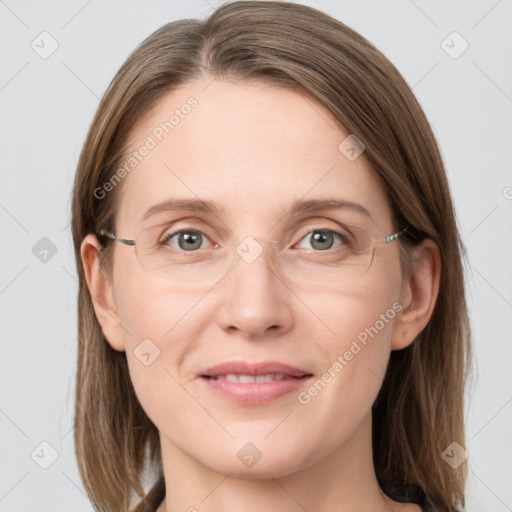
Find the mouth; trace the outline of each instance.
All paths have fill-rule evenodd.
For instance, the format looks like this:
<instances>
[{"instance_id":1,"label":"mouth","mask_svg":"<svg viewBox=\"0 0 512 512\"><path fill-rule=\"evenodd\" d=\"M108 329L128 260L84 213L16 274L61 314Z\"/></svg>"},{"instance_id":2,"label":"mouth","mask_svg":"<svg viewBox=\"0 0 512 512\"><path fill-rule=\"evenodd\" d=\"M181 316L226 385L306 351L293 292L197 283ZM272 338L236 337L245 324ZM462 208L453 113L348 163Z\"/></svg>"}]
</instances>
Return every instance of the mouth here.
<instances>
[{"instance_id":1,"label":"mouth","mask_svg":"<svg viewBox=\"0 0 512 512\"><path fill-rule=\"evenodd\" d=\"M248 383L261 382L267 382L278 381L286 379L300 379L306 376L296 377L292 376L281 373L273 373L258 375L257 376L244 374L235 374L231 373L231 374L213 376L203 375L202 377L215 380L222 380L230 382Z\"/></svg>"},{"instance_id":2,"label":"mouth","mask_svg":"<svg viewBox=\"0 0 512 512\"><path fill-rule=\"evenodd\" d=\"M241 404L250 405L259 405L272 402L290 393L296 392L312 378L313 374L297 367L277 362L265 362L252 364L244 362L228 362L206 369L197 376L207 385L209 390L223 397Z\"/></svg>"}]
</instances>

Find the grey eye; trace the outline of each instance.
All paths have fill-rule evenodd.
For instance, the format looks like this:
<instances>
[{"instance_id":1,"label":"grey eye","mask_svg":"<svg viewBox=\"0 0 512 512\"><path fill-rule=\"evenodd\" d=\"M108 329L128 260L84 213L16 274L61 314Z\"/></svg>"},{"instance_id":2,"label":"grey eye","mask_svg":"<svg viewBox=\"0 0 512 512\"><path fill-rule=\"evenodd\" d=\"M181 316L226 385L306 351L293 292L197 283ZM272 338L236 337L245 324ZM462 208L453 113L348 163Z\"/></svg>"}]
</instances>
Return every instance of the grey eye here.
<instances>
[{"instance_id":1,"label":"grey eye","mask_svg":"<svg viewBox=\"0 0 512 512\"><path fill-rule=\"evenodd\" d=\"M163 242L164 244L169 243L170 246L184 251L194 251L195 249L199 249L207 238L201 232L197 231L181 231L168 235ZM178 247L176 247L170 242L177 237Z\"/></svg>"},{"instance_id":2,"label":"grey eye","mask_svg":"<svg viewBox=\"0 0 512 512\"><path fill-rule=\"evenodd\" d=\"M329 230L313 230L304 237L303 240L309 239L311 245L313 249L321 251L330 249L333 246L335 238L337 237L343 241L341 235L333 231Z\"/></svg>"}]
</instances>

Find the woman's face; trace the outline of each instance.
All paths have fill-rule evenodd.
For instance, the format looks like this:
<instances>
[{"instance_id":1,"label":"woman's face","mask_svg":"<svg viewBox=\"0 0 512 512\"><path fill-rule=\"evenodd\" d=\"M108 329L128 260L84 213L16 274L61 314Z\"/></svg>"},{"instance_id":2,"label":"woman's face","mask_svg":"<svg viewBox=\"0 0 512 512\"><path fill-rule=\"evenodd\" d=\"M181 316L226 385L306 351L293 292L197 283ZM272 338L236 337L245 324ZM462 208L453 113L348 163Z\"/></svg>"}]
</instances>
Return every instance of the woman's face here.
<instances>
[{"instance_id":1,"label":"woman's face","mask_svg":"<svg viewBox=\"0 0 512 512\"><path fill-rule=\"evenodd\" d=\"M394 232L391 209L382 185L353 144L324 107L308 97L288 89L256 83L230 83L211 78L170 92L138 125L129 143L137 161L122 180L115 235L140 241L139 248L115 243L112 295L120 328L108 337L114 349L125 350L134 387L143 408L160 431L163 452L183 455L203 466L224 473L280 476L308 467L349 445L368 419L386 369L404 295L397 242L377 246L370 268L364 274L362 265L372 258L337 235L349 223L354 235L382 240ZM171 199L212 202L216 210L163 209L142 219L150 207ZM341 200L359 205L321 210L307 209L290 212L292 204L315 200ZM167 248L150 253L151 239L182 230L186 232L167 240Z\"/></svg>"}]
</instances>

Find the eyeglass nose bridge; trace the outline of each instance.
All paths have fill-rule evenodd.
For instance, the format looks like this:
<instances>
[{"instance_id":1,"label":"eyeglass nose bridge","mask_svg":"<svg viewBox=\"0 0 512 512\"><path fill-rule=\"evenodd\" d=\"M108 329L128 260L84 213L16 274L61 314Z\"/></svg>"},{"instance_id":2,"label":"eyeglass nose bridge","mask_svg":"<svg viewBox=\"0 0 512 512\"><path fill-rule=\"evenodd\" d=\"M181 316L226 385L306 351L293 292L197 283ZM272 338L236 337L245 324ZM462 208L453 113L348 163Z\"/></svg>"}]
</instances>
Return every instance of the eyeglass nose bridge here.
<instances>
[{"instance_id":1,"label":"eyeglass nose bridge","mask_svg":"<svg viewBox=\"0 0 512 512\"><path fill-rule=\"evenodd\" d=\"M258 238L251 235L247 235L237 246L235 252L247 263L252 263L258 259L260 255L264 252L264 245L271 244L280 244L284 243L279 241L273 240L264 240L258 237ZM273 245L274 248L277 245Z\"/></svg>"}]
</instances>

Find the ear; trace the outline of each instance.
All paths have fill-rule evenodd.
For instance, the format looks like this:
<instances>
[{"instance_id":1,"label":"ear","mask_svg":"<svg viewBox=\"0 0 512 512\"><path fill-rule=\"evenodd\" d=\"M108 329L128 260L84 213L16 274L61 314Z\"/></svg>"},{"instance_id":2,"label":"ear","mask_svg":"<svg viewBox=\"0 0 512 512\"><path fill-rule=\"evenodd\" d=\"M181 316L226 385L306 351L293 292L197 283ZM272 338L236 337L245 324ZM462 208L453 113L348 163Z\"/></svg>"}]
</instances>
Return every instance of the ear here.
<instances>
[{"instance_id":1,"label":"ear","mask_svg":"<svg viewBox=\"0 0 512 512\"><path fill-rule=\"evenodd\" d=\"M414 248L414 254L411 271L407 280L403 283L400 302L404 308L397 317L394 325L391 346L391 350L400 350L410 345L426 326L432 315L439 291L441 267L440 251L437 245L432 239L425 239L420 245Z\"/></svg>"},{"instance_id":2,"label":"ear","mask_svg":"<svg viewBox=\"0 0 512 512\"><path fill-rule=\"evenodd\" d=\"M81 245L81 258L87 284L96 316L105 337L114 350L125 351L122 329L116 310L111 278L105 274L104 270L100 266L100 253L101 245L94 234L88 234L84 239Z\"/></svg>"}]
</instances>

